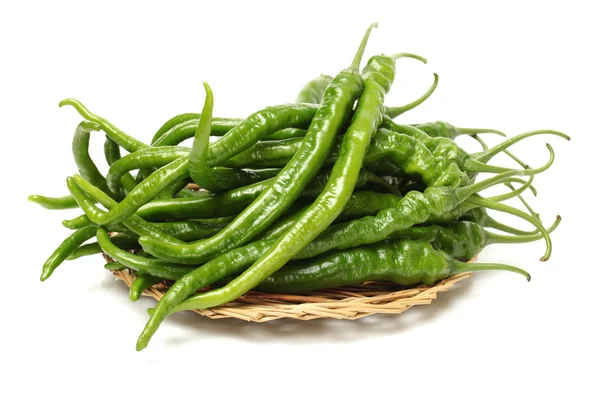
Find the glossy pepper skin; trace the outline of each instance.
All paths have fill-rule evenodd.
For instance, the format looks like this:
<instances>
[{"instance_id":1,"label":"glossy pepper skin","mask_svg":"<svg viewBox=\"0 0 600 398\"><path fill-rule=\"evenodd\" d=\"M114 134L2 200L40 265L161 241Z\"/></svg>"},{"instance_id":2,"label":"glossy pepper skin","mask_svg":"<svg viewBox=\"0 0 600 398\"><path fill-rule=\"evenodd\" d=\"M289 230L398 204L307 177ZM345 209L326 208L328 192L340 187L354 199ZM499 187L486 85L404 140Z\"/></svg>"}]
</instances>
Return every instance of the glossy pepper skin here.
<instances>
[{"instance_id":1,"label":"glossy pepper skin","mask_svg":"<svg viewBox=\"0 0 600 398\"><path fill-rule=\"evenodd\" d=\"M391 235L391 239L403 239L418 240L430 243L436 250L440 250L452 257L459 260L466 261L473 259L487 245L487 231L479 225L472 222L465 221L452 224L446 227L437 225L423 226L416 226L404 231L399 231Z\"/></svg>"},{"instance_id":2,"label":"glossy pepper skin","mask_svg":"<svg viewBox=\"0 0 600 398\"><path fill-rule=\"evenodd\" d=\"M460 221L447 226L432 225L426 226L416 226L404 231L399 231L391 235L391 239L403 239L418 240L428 242L437 250L441 250L457 260L467 261L473 259L478 254L487 246L492 244L525 243L532 242L543 238L542 234L535 232L525 235L518 236L514 235L500 235L488 231L481 225L475 222L469 221ZM559 226L561 219L559 215L554 223L548 230L549 234Z\"/></svg>"},{"instance_id":3,"label":"glossy pepper skin","mask_svg":"<svg viewBox=\"0 0 600 398\"><path fill-rule=\"evenodd\" d=\"M184 261L188 263L202 263L219 254L244 244L263 231L297 199L308 182L314 178L323 164L333 145L334 140L350 113L354 104L362 89L362 77L356 71L367 40L363 40L351 68L343 71L334 78L324 95L324 99L313 118L302 144L292 159L288 162L269 187L243 212L222 231L213 237L204 241L180 245L179 252L186 253ZM140 244L151 249L157 241L150 237L140 237Z\"/></svg>"},{"instance_id":4,"label":"glossy pepper skin","mask_svg":"<svg viewBox=\"0 0 600 398\"><path fill-rule=\"evenodd\" d=\"M518 273L530 279L529 274L519 268L498 264L469 264L458 261L442 251L436 250L428 243L424 241L399 240L392 242L385 242L338 252L313 260L297 264L290 264L264 280L255 289L260 291L284 293L296 293L337 287L345 285L370 281L389 281L406 286L421 284L433 284L445 278L462 272L484 270L503 270ZM181 310L186 308L186 300L175 309Z\"/></svg>"}]
</instances>

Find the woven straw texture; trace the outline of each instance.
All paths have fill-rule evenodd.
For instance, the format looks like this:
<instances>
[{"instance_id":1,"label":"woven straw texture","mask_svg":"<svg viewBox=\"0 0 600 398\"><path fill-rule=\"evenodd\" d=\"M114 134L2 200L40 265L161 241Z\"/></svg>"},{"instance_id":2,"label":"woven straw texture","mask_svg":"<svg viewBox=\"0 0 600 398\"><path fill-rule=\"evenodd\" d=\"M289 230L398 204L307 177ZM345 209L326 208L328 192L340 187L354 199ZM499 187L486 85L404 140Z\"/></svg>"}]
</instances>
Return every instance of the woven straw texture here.
<instances>
[{"instance_id":1,"label":"woven straw texture","mask_svg":"<svg viewBox=\"0 0 600 398\"><path fill-rule=\"evenodd\" d=\"M457 282L469 277L473 274L469 272L456 275L444 280L433 286L423 286L407 288L392 283L382 282L375 282L344 286L340 288L323 290L300 294L281 294L263 293L251 291L236 300L217 307L193 311L201 315L214 319L235 318L253 322L265 322L283 318L290 318L302 320L309 320L322 318L346 319L351 320L361 318L378 313L399 314L416 305L427 305L437 298L438 293L447 291ZM169 282L162 282L144 291L143 295L149 296L159 300L170 286ZM136 276L131 270L111 271L130 288Z\"/></svg>"}]
</instances>

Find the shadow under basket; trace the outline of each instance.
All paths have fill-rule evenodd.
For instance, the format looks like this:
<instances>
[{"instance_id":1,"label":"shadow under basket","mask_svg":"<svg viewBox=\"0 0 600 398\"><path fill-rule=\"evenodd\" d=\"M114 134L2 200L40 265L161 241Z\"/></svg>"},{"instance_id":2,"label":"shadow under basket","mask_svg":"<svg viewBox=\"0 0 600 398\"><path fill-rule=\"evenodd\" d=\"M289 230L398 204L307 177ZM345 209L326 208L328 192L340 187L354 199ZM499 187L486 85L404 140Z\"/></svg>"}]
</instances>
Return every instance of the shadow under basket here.
<instances>
[{"instance_id":1,"label":"shadow under basket","mask_svg":"<svg viewBox=\"0 0 600 398\"><path fill-rule=\"evenodd\" d=\"M214 319L235 318L253 322L265 322L283 318L289 318L301 320L309 320L321 318L343 319L354 320L378 313L399 314L416 305L429 305L437 298L438 293L447 291L457 282L472 276L472 272L465 272L445 279L434 285L427 286L407 287L387 282L369 282L345 286L333 289L327 289L299 294L280 294L251 291L231 302L213 308L193 311L203 316ZM163 281L144 291L143 295L152 297L159 301L173 282ZM110 271L129 287L136 278L134 270ZM106 262L112 262L112 259L105 255Z\"/></svg>"}]
</instances>

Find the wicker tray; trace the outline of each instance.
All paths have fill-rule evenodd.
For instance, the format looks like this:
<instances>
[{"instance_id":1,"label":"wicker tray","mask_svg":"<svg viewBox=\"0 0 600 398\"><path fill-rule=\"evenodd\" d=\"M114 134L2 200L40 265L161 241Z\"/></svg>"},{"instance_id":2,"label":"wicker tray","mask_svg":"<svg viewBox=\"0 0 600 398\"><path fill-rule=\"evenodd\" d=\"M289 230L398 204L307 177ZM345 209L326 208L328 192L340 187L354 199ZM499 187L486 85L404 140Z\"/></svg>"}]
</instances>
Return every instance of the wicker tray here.
<instances>
[{"instance_id":1,"label":"wicker tray","mask_svg":"<svg viewBox=\"0 0 600 398\"><path fill-rule=\"evenodd\" d=\"M263 293L251 291L232 302L208 309L193 311L201 315L214 319L235 318L253 322L265 322L283 318L306 320L322 318L347 319L352 320L379 313L399 314L416 305L427 305L437 298L438 293L448 291L456 282L471 277L472 273L468 272L459 274L441 281L437 285L406 288L393 283L381 282L374 282L345 286L341 288L324 290L301 294L281 294ZM143 295L152 297L159 300L170 286L170 282L162 282L144 291ZM129 270L112 271L114 275L129 287L135 279L135 274Z\"/></svg>"}]
</instances>

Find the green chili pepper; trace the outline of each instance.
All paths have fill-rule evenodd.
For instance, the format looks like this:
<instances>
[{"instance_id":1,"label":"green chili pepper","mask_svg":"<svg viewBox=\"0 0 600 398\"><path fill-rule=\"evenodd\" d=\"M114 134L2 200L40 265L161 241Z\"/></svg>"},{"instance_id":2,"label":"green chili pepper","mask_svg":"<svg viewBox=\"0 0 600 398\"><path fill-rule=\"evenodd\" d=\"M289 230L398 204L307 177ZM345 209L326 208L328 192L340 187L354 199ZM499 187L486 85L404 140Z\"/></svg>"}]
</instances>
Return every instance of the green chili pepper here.
<instances>
[{"instance_id":1,"label":"green chili pepper","mask_svg":"<svg viewBox=\"0 0 600 398\"><path fill-rule=\"evenodd\" d=\"M193 218L200 218L221 217L239 214L257 197L269 186L271 179L244 187L217 194L206 195L198 197L189 197L160 200L155 200L144 205L135 213L146 220L183 220Z\"/></svg>"},{"instance_id":2,"label":"green chili pepper","mask_svg":"<svg viewBox=\"0 0 600 398\"><path fill-rule=\"evenodd\" d=\"M67 180L67 185L72 196L75 198L82 209L87 209L88 213L100 214L105 213L96 207L92 201L86 194L92 197L108 209L114 208L118 206L116 202L102 191L85 180L81 179L77 180L70 177ZM152 236L163 241L177 241L161 229L144 220L140 216L133 215L122 221L122 224L132 232L138 235ZM110 225L112 230L115 226ZM82 187L86 192L82 191Z\"/></svg>"},{"instance_id":3,"label":"green chili pepper","mask_svg":"<svg viewBox=\"0 0 600 398\"><path fill-rule=\"evenodd\" d=\"M154 223L154 225L166 233L171 235L174 237L183 241L188 241L208 238L219 232L225 225L221 224L206 223L188 220L186 221L178 221Z\"/></svg>"},{"instance_id":4,"label":"green chili pepper","mask_svg":"<svg viewBox=\"0 0 600 398\"><path fill-rule=\"evenodd\" d=\"M136 271L169 280L176 280L187 274L192 269L188 266L173 264L155 259L151 259L130 253L119 248L113 244L106 230L99 228L96 233L97 240L103 251L109 256L117 262Z\"/></svg>"},{"instance_id":5,"label":"green chili pepper","mask_svg":"<svg viewBox=\"0 0 600 398\"><path fill-rule=\"evenodd\" d=\"M104 266L105 269L112 271L121 271L127 269L127 267L122 264L118 262L109 262L111 263L106 263Z\"/></svg>"},{"instance_id":6,"label":"green chili pepper","mask_svg":"<svg viewBox=\"0 0 600 398\"><path fill-rule=\"evenodd\" d=\"M188 163L186 157L182 157L176 160L152 173L150 177L140 183L120 202L108 212L97 212L90 209L90 207L84 207L78 202L90 220L97 225L103 225L116 224L132 216L140 207L156 197L162 191L168 187L186 177L188 172ZM81 180L86 181L78 175L74 175L73 178L79 185Z\"/></svg>"},{"instance_id":7,"label":"green chili pepper","mask_svg":"<svg viewBox=\"0 0 600 398\"><path fill-rule=\"evenodd\" d=\"M266 136L261 139L263 141L282 140L294 138L302 138L306 135L307 129L290 128L286 128L288 129L283 129L275 132Z\"/></svg>"},{"instance_id":8,"label":"green chili pepper","mask_svg":"<svg viewBox=\"0 0 600 398\"><path fill-rule=\"evenodd\" d=\"M445 278L464 272L488 270L497 270L508 271L520 274L530 280L530 276L526 271L509 265L488 263L465 263L454 259L443 251L435 250L429 243L421 241L400 240L393 242L376 244L364 247L359 247L331 254L316 260L289 265L264 280L257 286L257 290L270 292L295 293L337 287L344 285L372 281L390 281L402 285L433 284ZM194 295L175 308L173 312L186 309L193 305ZM213 295L212 291L206 293L205 297Z\"/></svg>"},{"instance_id":9,"label":"green chili pepper","mask_svg":"<svg viewBox=\"0 0 600 398\"><path fill-rule=\"evenodd\" d=\"M120 190L120 180L130 171L140 169L146 169L166 166L176 160L189 154L189 149L177 147L153 147L141 150L128 155L116 161L111 165L106 178L108 187L114 192Z\"/></svg>"},{"instance_id":10,"label":"green chili pepper","mask_svg":"<svg viewBox=\"0 0 600 398\"><path fill-rule=\"evenodd\" d=\"M380 128L378 131L364 160L366 165L374 162L386 157L400 167L406 174L419 176L424 183L428 186L458 186L465 185L468 181L468 176L462 172L458 165L451 163L447 163L444 158L436 157L418 140L412 137L384 129Z\"/></svg>"},{"instance_id":11,"label":"green chili pepper","mask_svg":"<svg viewBox=\"0 0 600 398\"><path fill-rule=\"evenodd\" d=\"M138 273L135 280L131 283L129 297L130 301L134 302L138 300L141 296L144 291L161 282L164 280L163 278L142 273Z\"/></svg>"},{"instance_id":12,"label":"green chili pepper","mask_svg":"<svg viewBox=\"0 0 600 398\"><path fill-rule=\"evenodd\" d=\"M49 197L41 195L30 195L28 198L29 201L36 203L43 207L47 209L54 210L58 210L78 208L78 204L72 196L54 197Z\"/></svg>"},{"instance_id":13,"label":"green chili pepper","mask_svg":"<svg viewBox=\"0 0 600 398\"><path fill-rule=\"evenodd\" d=\"M50 277L56 268L76 250L83 243L94 236L98 227L93 225L90 225L76 231L66 239L63 242L44 263L40 280L44 281Z\"/></svg>"},{"instance_id":14,"label":"green chili pepper","mask_svg":"<svg viewBox=\"0 0 600 398\"><path fill-rule=\"evenodd\" d=\"M419 240L429 242L437 250L442 250L453 258L465 261L471 260L487 246L492 244L523 243L531 242L542 239L543 235L540 233L522 236L512 236L495 234L486 230L480 225L474 222L468 221L460 221L445 227L438 225L420 226L412 227L406 230L396 232L391 235L391 239L402 239ZM558 215L554 224L548 230L548 234L556 229L560 223L561 219Z\"/></svg>"},{"instance_id":15,"label":"green chili pepper","mask_svg":"<svg viewBox=\"0 0 600 398\"><path fill-rule=\"evenodd\" d=\"M110 237L111 241L118 247L124 250L130 250L139 249L140 247L137 241L137 237L127 233L120 233ZM82 245L72 252L67 258L67 260L74 260L82 257L87 256L103 253L102 249L97 242L93 242L88 244Z\"/></svg>"},{"instance_id":16,"label":"green chili pepper","mask_svg":"<svg viewBox=\"0 0 600 398\"><path fill-rule=\"evenodd\" d=\"M567 135L553 130L540 130L524 133L507 140L492 149L474 154L470 154L461 149L455 142L448 138L444 137L431 137L414 126L396 124L388 118L384 118L383 127L404 135L408 135L423 143L432 153L436 157L445 159L448 163L452 163L458 165L460 169L468 173L489 172L495 173L508 171L511 169L493 166L486 164L491 158L501 151L518 142L526 138L536 135L555 135L566 139L570 139Z\"/></svg>"},{"instance_id":17,"label":"green chili pepper","mask_svg":"<svg viewBox=\"0 0 600 398\"><path fill-rule=\"evenodd\" d=\"M225 161L221 165L227 167L239 168L254 167L283 167L287 164L302 145L304 138L293 138L281 140L267 141L260 141L245 151Z\"/></svg>"}]
</instances>

